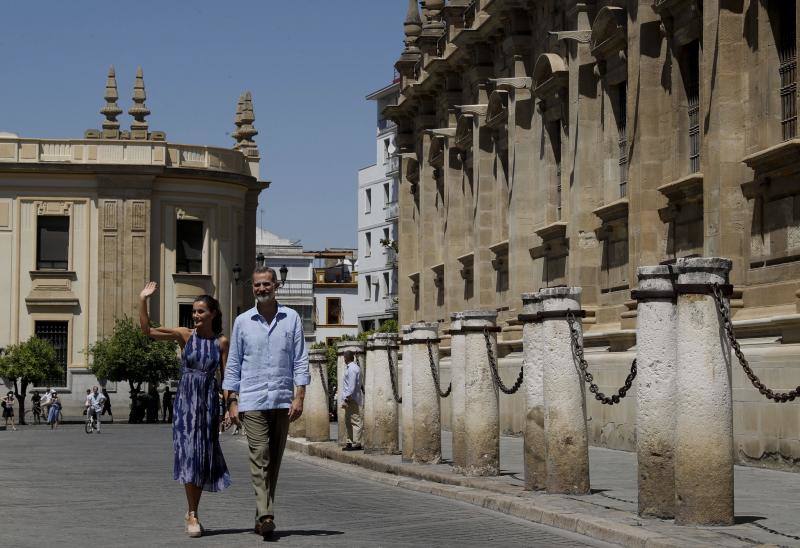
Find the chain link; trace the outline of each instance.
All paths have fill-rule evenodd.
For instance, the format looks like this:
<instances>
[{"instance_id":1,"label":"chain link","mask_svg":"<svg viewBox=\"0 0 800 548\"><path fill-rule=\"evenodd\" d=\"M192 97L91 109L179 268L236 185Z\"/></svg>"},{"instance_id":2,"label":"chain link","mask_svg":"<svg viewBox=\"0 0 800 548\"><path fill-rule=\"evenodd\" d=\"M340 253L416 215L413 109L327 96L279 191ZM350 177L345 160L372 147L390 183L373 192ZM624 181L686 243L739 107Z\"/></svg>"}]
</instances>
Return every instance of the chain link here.
<instances>
[{"instance_id":1,"label":"chain link","mask_svg":"<svg viewBox=\"0 0 800 548\"><path fill-rule=\"evenodd\" d=\"M627 376L623 387L619 388L618 392L609 397L599 391L599 387L593 382L593 375L588 372L588 364L585 358L582 344L581 344L575 316L572 311L567 311L566 319L569 326L570 332L571 343L574 355L577 357L580 370L585 381L589 386L589 391L594 395L595 399L605 405L612 405L620 403L620 400L625 397L632 386L632 382L636 378L637 372L637 359L633 360L631 365L630 372Z\"/></svg>"},{"instance_id":2,"label":"chain link","mask_svg":"<svg viewBox=\"0 0 800 548\"><path fill-rule=\"evenodd\" d=\"M323 363L318 364L318 369L322 387L325 393L327 402L330 402L330 397L328 384L326 381L325 376L323 372Z\"/></svg>"},{"instance_id":3,"label":"chain link","mask_svg":"<svg viewBox=\"0 0 800 548\"><path fill-rule=\"evenodd\" d=\"M495 386L501 391L506 394L513 394L518 391L523 381L524 367L521 367L518 377L514 385L510 388L505 386L500 377L492 347L490 337L488 330L483 331L489 361L490 369Z\"/></svg>"},{"instance_id":4,"label":"chain link","mask_svg":"<svg viewBox=\"0 0 800 548\"><path fill-rule=\"evenodd\" d=\"M432 375L435 387L438 393L441 398L445 398L449 396L451 392L452 388L452 383L449 384L447 390L444 392L441 391L439 375L436 367L434 361L431 342L428 340L426 341L430 365Z\"/></svg>"},{"instance_id":5,"label":"chain link","mask_svg":"<svg viewBox=\"0 0 800 548\"><path fill-rule=\"evenodd\" d=\"M752 384L758 391L768 399L781 403L792 401L796 398L800 396L800 386L788 392L775 392L764 385L751 368L740 347L735 335L729 309L725 302L720 285L715 283L712 287L712 292L716 305L717 310L720 316L728 339L745 373Z\"/></svg>"},{"instance_id":6,"label":"chain link","mask_svg":"<svg viewBox=\"0 0 800 548\"><path fill-rule=\"evenodd\" d=\"M402 404L402 398L399 394L397 387L397 368L393 365L391 348L387 345L387 357L392 390L394 399L397 404Z\"/></svg>"}]
</instances>

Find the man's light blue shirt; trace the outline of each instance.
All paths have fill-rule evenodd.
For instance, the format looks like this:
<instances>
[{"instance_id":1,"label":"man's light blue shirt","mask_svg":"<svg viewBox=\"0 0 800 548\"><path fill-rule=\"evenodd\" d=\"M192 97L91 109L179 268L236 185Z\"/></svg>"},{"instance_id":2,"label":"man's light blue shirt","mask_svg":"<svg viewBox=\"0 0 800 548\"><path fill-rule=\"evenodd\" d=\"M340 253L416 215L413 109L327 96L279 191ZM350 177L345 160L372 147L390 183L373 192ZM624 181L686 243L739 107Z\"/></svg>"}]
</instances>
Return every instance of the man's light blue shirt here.
<instances>
[{"instance_id":1,"label":"man's light blue shirt","mask_svg":"<svg viewBox=\"0 0 800 548\"><path fill-rule=\"evenodd\" d=\"M235 320L231 336L227 363L222 388L239 393L239 411L248 411L289 408L293 397L294 386L304 386L310 383L309 369L301 318L293 309L279 304L277 313L269 324L255 307L239 315Z\"/></svg>"},{"instance_id":2,"label":"man's light blue shirt","mask_svg":"<svg viewBox=\"0 0 800 548\"><path fill-rule=\"evenodd\" d=\"M340 403L345 403L348 398L351 398L359 407L363 405L363 396L361 390L361 374L359 365L355 362L347 363L345 374L343 380L343 386Z\"/></svg>"}]
</instances>

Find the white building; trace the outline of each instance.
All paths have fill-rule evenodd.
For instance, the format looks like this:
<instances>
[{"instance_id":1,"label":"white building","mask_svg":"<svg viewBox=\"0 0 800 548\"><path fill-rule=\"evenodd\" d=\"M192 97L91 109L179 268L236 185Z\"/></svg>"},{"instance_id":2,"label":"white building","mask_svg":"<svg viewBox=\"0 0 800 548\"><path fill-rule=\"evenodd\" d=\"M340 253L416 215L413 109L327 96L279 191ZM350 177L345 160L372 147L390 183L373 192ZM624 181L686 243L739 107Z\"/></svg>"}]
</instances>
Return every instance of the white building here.
<instances>
[{"instance_id":1,"label":"white building","mask_svg":"<svg viewBox=\"0 0 800 548\"><path fill-rule=\"evenodd\" d=\"M360 329L365 331L376 328L383 322L397 317L397 251L390 244L397 241L398 204L397 197L399 186L399 158L396 145L396 127L394 123L384 118L381 113L386 106L396 104L399 96L399 83L394 83L367 96L367 100L376 101L377 111L376 163L359 171L357 204L358 214L358 298L358 322Z\"/></svg>"},{"instance_id":2,"label":"white building","mask_svg":"<svg viewBox=\"0 0 800 548\"><path fill-rule=\"evenodd\" d=\"M293 241L281 237L259 227L256 236L256 264L261 263L274 269L280 277L286 276L285 280L278 290L277 295L279 302L294 309L303 319L304 336L307 341L315 341L314 316L314 277L314 253L305 253L299 241ZM242 273L242 278L249 279L249 274ZM244 304L243 309L252 305Z\"/></svg>"},{"instance_id":3,"label":"white building","mask_svg":"<svg viewBox=\"0 0 800 548\"><path fill-rule=\"evenodd\" d=\"M315 256L314 271L314 286L316 342L327 342L345 335L355 336L358 332L358 312L361 301L358 290L358 273L354 267L354 249L326 249L325 251L311 252Z\"/></svg>"}]
</instances>

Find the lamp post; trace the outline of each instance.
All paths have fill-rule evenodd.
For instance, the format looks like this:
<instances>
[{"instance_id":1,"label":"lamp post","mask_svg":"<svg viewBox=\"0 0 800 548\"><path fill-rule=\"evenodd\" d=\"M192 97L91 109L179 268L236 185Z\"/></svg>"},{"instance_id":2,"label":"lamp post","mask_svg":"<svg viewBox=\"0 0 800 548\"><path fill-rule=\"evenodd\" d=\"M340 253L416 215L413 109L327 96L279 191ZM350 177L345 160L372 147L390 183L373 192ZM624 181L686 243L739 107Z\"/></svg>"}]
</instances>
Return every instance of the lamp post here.
<instances>
[{"instance_id":1,"label":"lamp post","mask_svg":"<svg viewBox=\"0 0 800 548\"><path fill-rule=\"evenodd\" d=\"M234 319L233 309L234 295L234 285L238 287L240 279L242 269L237 262L232 269L233 279L233 283L230 284L230 313L231 321L230 326L229 333L232 332L233 323ZM236 309L236 314L238 317L239 311L239 307L238 300L237 298Z\"/></svg>"}]
</instances>

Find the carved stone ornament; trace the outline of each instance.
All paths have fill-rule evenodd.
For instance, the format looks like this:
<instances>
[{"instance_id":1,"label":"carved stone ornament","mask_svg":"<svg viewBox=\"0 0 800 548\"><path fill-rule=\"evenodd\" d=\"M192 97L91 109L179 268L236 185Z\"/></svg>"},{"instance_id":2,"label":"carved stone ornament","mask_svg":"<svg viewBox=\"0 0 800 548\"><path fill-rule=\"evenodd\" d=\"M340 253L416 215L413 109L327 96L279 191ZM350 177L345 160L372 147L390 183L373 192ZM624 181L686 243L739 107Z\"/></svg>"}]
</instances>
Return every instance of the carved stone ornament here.
<instances>
[{"instance_id":1,"label":"carved stone ornament","mask_svg":"<svg viewBox=\"0 0 800 548\"><path fill-rule=\"evenodd\" d=\"M610 60L627 48L627 17L625 9L620 7L606 6L599 11L592 26L590 47L592 55L599 60Z\"/></svg>"},{"instance_id":2,"label":"carved stone ornament","mask_svg":"<svg viewBox=\"0 0 800 548\"><path fill-rule=\"evenodd\" d=\"M501 90L494 90L490 96L486 116L486 123L489 127L498 128L506 124L508 120L508 112L509 92Z\"/></svg>"},{"instance_id":3,"label":"carved stone ornament","mask_svg":"<svg viewBox=\"0 0 800 548\"><path fill-rule=\"evenodd\" d=\"M562 90L568 87L568 79L569 75L567 66L561 56L554 53L546 53L540 55L537 59L534 67L533 76L533 94L540 99L546 99L553 98L561 93Z\"/></svg>"},{"instance_id":4,"label":"carved stone ornament","mask_svg":"<svg viewBox=\"0 0 800 548\"><path fill-rule=\"evenodd\" d=\"M36 203L37 211L37 216L70 216L73 203L65 201L44 201Z\"/></svg>"}]
</instances>

